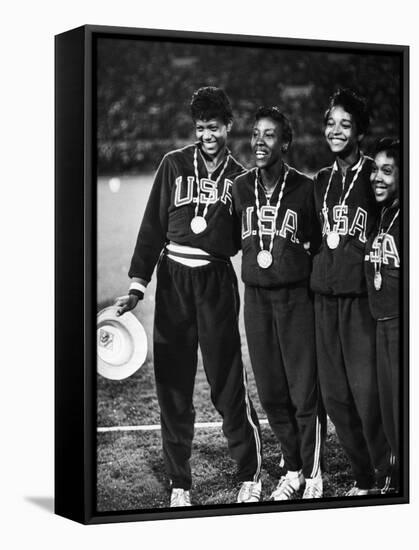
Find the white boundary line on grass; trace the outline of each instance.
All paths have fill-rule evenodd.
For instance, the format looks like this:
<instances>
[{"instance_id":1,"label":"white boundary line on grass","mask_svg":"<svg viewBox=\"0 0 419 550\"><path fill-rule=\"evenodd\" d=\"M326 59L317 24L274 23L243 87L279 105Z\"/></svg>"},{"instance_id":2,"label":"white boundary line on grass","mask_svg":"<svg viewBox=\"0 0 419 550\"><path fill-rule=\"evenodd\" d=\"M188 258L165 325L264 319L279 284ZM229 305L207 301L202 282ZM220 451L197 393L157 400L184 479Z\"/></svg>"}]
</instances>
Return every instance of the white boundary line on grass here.
<instances>
[{"instance_id":1,"label":"white boundary line on grass","mask_svg":"<svg viewBox=\"0 0 419 550\"><path fill-rule=\"evenodd\" d=\"M149 425L127 426L97 427L97 433L113 432L117 432L124 431L122 432L135 431L157 431L161 429L160 424L153 424ZM218 421L216 422L199 422L195 423L194 428L207 428L222 427L222 421ZM258 421L261 424L268 424L268 419L262 419Z\"/></svg>"}]
</instances>

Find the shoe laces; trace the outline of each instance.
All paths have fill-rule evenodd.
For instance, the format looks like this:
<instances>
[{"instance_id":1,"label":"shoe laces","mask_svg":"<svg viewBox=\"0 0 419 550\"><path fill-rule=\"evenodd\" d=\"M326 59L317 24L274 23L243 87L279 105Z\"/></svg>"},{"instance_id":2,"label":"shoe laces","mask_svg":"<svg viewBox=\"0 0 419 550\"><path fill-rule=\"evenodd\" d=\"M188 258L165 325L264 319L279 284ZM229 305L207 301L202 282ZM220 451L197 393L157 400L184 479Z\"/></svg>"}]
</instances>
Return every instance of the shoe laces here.
<instances>
[{"instance_id":1,"label":"shoe laces","mask_svg":"<svg viewBox=\"0 0 419 550\"><path fill-rule=\"evenodd\" d=\"M242 483L239 493L238 498L238 502L245 502L251 498L255 498L260 499L260 487L258 482L247 481Z\"/></svg>"},{"instance_id":2,"label":"shoe laces","mask_svg":"<svg viewBox=\"0 0 419 550\"><path fill-rule=\"evenodd\" d=\"M189 491L187 491L181 488L173 488L171 494L171 498L170 505L171 507L178 506L190 506L191 504Z\"/></svg>"},{"instance_id":3,"label":"shoe laces","mask_svg":"<svg viewBox=\"0 0 419 550\"><path fill-rule=\"evenodd\" d=\"M309 484L305 489L303 497L306 498L318 498L322 496L322 492L318 486L314 484Z\"/></svg>"},{"instance_id":4,"label":"shoe laces","mask_svg":"<svg viewBox=\"0 0 419 550\"><path fill-rule=\"evenodd\" d=\"M300 486L300 482L299 478L294 479L286 476L282 476L279 481L275 490L271 496L278 495L283 495L288 498L295 494L299 489L293 486L293 482L296 481Z\"/></svg>"}]
</instances>

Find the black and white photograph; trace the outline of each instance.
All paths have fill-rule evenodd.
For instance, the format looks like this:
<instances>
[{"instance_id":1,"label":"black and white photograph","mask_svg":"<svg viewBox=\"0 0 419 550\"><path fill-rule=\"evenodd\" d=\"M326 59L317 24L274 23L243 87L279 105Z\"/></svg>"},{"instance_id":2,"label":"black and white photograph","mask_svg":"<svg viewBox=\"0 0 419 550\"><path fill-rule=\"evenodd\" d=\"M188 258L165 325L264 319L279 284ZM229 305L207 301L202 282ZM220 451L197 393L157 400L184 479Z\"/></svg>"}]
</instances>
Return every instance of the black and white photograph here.
<instances>
[{"instance_id":1,"label":"black and white photograph","mask_svg":"<svg viewBox=\"0 0 419 550\"><path fill-rule=\"evenodd\" d=\"M187 515L193 509L246 513L316 507L405 502L408 497L406 388L407 366L402 337L407 308L401 286L408 260L404 243L407 213L403 211L408 191L406 136L407 105L403 101L407 75L401 47L275 40L181 37L172 34L145 35L97 34L95 45L96 186L97 252L96 513L101 514L177 509Z\"/></svg>"},{"instance_id":2,"label":"black and white photograph","mask_svg":"<svg viewBox=\"0 0 419 550\"><path fill-rule=\"evenodd\" d=\"M418 154L419 39L414 3L402 0L394 4L372 1L225 2L98 0L64 2L18 0L2 5L2 175L2 360L1 547L50 550L123 549L179 550L272 549L352 550L410 548L417 535L419 475L418 322L419 317L418 268L415 237L419 232Z\"/></svg>"}]
</instances>

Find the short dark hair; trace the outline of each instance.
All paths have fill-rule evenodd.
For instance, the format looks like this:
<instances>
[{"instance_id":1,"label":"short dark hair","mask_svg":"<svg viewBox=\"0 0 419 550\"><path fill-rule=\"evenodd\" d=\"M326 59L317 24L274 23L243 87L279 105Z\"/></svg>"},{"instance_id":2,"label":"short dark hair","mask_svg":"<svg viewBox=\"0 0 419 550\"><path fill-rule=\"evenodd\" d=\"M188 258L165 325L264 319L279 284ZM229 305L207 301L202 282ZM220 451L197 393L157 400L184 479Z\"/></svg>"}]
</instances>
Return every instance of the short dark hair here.
<instances>
[{"instance_id":1,"label":"short dark hair","mask_svg":"<svg viewBox=\"0 0 419 550\"><path fill-rule=\"evenodd\" d=\"M379 152L384 152L388 157L393 158L398 168L400 167L400 142L398 139L394 139L389 137L384 137L386 138L379 139L376 143L373 151L373 155L376 156Z\"/></svg>"},{"instance_id":2,"label":"short dark hair","mask_svg":"<svg viewBox=\"0 0 419 550\"><path fill-rule=\"evenodd\" d=\"M366 99L350 89L345 88L339 89L330 97L328 107L324 115L324 123L325 125L333 107L340 106L346 111L351 114L356 124L358 134L365 134L368 129L370 121L370 115Z\"/></svg>"},{"instance_id":3,"label":"short dark hair","mask_svg":"<svg viewBox=\"0 0 419 550\"><path fill-rule=\"evenodd\" d=\"M290 147L292 140L292 128L289 119L282 113L280 109L276 106L266 107L262 106L257 109L255 116L255 122L263 118L269 118L273 120L280 126L281 130L282 140Z\"/></svg>"},{"instance_id":4,"label":"short dark hair","mask_svg":"<svg viewBox=\"0 0 419 550\"><path fill-rule=\"evenodd\" d=\"M212 118L220 118L226 125L233 120L233 114L229 98L221 88L210 86L206 87L202 87L195 91L192 96L190 106L191 113L193 121L200 120L208 120Z\"/></svg>"}]
</instances>

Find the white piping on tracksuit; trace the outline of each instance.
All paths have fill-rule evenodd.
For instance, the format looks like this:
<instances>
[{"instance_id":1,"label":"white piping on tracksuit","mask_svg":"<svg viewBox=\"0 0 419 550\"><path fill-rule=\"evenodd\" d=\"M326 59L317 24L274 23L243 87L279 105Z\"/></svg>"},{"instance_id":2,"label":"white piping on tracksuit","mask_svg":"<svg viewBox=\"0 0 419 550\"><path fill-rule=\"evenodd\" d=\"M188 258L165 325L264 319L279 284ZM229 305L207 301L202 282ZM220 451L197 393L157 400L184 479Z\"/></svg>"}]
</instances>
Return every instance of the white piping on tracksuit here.
<instances>
[{"instance_id":1,"label":"white piping on tracksuit","mask_svg":"<svg viewBox=\"0 0 419 550\"><path fill-rule=\"evenodd\" d=\"M253 481L257 482L259 479L261 471L262 458L261 453L261 442L258 429L253 420L251 416L251 412L248 391L247 378L247 374L245 369L243 366L243 378L245 390L246 413L248 420L253 429L256 446L257 460L257 469L254 476Z\"/></svg>"}]
</instances>

